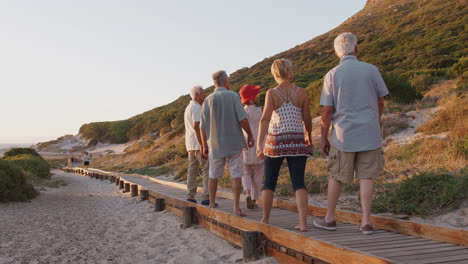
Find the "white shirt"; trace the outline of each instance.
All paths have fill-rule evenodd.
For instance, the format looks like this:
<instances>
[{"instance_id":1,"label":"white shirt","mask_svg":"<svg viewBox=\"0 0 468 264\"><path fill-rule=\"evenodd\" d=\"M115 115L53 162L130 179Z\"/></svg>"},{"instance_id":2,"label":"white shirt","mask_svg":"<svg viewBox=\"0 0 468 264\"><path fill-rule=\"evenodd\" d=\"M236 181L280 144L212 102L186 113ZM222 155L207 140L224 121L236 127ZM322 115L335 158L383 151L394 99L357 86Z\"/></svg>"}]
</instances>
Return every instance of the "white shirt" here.
<instances>
[{"instance_id":1,"label":"white shirt","mask_svg":"<svg viewBox=\"0 0 468 264\"><path fill-rule=\"evenodd\" d=\"M343 57L339 65L326 74L323 87L320 104L324 106L333 106L334 110L332 120L332 135L330 143L340 150L346 152L358 152L376 149L382 147L382 140L377 99L388 94L388 90L377 67L373 65L359 61L355 56L349 55Z\"/></svg>"},{"instance_id":2,"label":"white shirt","mask_svg":"<svg viewBox=\"0 0 468 264\"><path fill-rule=\"evenodd\" d=\"M257 140L259 129L259 124L262 114L262 108L254 105L247 105L243 108L246 111L248 120L254 140ZM256 141L253 147L244 149L243 154L244 163L248 165L255 165L263 163L263 160L258 159L256 153ZM244 135L246 142L248 138L247 134L244 130Z\"/></svg>"},{"instance_id":3,"label":"white shirt","mask_svg":"<svg viewBox=\"0 0 468 264\"><path fill-rule=\"evenodd\" d=\"M185 133L185 142L187 151L196 150L200 150L200 147L198 142L197 139L194 127L194 123L196 122L200 122L201 116L201 105L197 102L193 100L191 100L189 104L186 108L184 113Z\"/></svg>"}]
</instances>

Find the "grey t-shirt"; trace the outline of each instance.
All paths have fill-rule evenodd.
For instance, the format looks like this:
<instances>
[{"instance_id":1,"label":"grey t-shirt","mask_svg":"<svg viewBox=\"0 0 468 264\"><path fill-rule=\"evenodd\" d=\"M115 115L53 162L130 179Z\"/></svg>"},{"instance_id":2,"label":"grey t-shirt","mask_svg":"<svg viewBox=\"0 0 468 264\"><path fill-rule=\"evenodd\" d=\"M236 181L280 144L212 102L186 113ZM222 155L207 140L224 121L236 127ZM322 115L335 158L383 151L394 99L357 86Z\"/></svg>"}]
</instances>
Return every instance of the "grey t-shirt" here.
<instances>
[{"instance_id":1,"label":"grey t-shirt","mask_svg":"<svg viewBox=\"0 0 468 264\"><path fill-rule=\"evenodd\" d=\"M248 117L241 103L239 95L222 87L217 87L214 92L205 99L202 108L201 120L200 127L205 130L209 151L210 157L217 159L224 158L241 152L246 146L246 144L242 130L239 122Z\"/></svg>"},{"instance_id":2,"label":"grey t-shirt","mask_svg":"<svg viewBox=\"0 0 468 264\"><path fill-rule=\"evenodd\" d=\"M379 120L379 114L377 98L382 97L388 94L388 90L377 67L373 65L359 61L355 56L349 55L342 58L339 65L334 68L326 74L320 102L321 106L333 106L334 110L332 121L332 131L331 144L341 151L348 152L357 152L376 149L382 147L382 138Z\"/></svg>"}]
</instances>

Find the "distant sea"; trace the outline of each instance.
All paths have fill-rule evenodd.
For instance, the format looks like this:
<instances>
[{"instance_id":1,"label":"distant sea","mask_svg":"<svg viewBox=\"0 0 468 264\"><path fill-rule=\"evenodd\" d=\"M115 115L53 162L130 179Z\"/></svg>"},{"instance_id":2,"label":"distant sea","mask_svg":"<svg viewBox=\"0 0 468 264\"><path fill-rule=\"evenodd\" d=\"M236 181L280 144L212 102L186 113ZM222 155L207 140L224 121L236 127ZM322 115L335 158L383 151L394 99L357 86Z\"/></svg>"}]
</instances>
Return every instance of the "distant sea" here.
<instances>
[{"instance_id":1,"label":"distant sea","mask_svg":"<svg viewBox=\"0 0 468 264\"><path fill-rule=\"evenodd\" d=\"M35 144L34 143L26 144L1 144L0 142L0 157L4 155L3 154L11 148L18 147L30 147Z\"/></svg>"}]
</instances>

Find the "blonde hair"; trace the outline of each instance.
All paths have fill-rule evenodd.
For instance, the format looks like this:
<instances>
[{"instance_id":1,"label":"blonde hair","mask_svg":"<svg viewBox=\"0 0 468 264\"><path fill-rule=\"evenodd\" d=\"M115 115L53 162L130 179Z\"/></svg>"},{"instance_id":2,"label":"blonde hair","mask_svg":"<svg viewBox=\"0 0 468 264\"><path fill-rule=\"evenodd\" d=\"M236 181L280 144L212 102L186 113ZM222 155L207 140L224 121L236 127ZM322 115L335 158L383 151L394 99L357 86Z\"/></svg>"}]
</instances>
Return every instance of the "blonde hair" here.
<instances>
[{"instance_id":1,"label":"blonde hair","mask_svg":"<svg viewBox=\"0 0 468 264\"><path fill-rule=\"evenodd\" d=\"M292 66L292 63L287 59L278 59L273 62L273 63L271 67L271 71L273 76L277 83L279 83L283 81L292 81L294 74Z\"/></svg>"},{"instance_id":2,"label":"blonde hair","mask_svg":"<svg viewBox=\"0 0 468 264\"><path fill-rule=\"evenodd\" d=\"M354 53L357 45L357 39L355 35L349 32L344 32L346 33L342 33L335 38L334 43L334 48L337 55L341 58L344 56Z\"/></svg>"}]
</instances>

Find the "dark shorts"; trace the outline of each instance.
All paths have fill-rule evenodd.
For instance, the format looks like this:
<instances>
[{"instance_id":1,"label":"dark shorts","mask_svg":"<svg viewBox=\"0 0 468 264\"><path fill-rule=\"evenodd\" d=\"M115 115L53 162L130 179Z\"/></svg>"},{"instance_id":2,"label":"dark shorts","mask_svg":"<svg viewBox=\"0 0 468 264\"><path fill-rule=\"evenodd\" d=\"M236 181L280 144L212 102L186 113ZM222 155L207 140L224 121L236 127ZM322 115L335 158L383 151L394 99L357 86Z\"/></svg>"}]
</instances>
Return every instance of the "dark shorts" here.
<instances>
[{"instance_id":1,"label":"dark shorts","mask_svg":"<svg viewBox=\"0 0 468 264\"><path fill-rule=\"evenodd\" d=\"M288 168L290 173L290 177L292 185L294 191L301 189L305 189L304 178L306 164L307 160L307 156L287 157L282 157L274 158L265 156L264 163L265 179L263 187L263 190L270 190L275 191L280 170L284 159L287 159Z\"/></svg>"},{"instance_id":2,"label":"dark shorts","mask_svg":"<svg viewBox=\"0 0 468 264\"><path fill-rule=\"evenodd\" d=\"M84 166L89 166L89 161L84 161Z\"/></svg>"}]
</instances>

